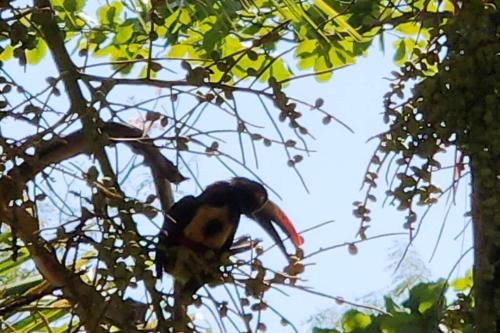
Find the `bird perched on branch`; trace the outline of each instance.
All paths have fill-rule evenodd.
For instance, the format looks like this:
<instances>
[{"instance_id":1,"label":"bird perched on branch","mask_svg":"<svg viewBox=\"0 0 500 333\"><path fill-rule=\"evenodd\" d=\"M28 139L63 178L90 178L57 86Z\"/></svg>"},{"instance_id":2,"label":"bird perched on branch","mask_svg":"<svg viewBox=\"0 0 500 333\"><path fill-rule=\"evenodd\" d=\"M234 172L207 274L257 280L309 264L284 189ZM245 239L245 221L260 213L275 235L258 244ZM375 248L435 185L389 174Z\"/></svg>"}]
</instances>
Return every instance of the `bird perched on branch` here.
<instances>
[{"instance_id":1,"label":"bird perched on branch","mask_svg":"<svg viewBox=\"0 0 500 333\"><path fill-rule=\"evenodd\" d=\"M273 224L277 225L291 240L297 250L302 244L302 240L287 216L278 206L268 199L267 191L261 184L242 177L237 177L229 181L222 181L209 185L198 197L190 196L184 197L172 206L167 215L159 237L156 260L156 267L158 276L165 271L173 276L176 284L174 288L190 297L204 284L221 274L213 274L214 269L219 272L223 254L229 256L241 215L245 215L255 221L268 233L284 254L288 256L285 246ZM207 263L213 263L212 267L206 267Z\"/></svg>"}]
</instances>

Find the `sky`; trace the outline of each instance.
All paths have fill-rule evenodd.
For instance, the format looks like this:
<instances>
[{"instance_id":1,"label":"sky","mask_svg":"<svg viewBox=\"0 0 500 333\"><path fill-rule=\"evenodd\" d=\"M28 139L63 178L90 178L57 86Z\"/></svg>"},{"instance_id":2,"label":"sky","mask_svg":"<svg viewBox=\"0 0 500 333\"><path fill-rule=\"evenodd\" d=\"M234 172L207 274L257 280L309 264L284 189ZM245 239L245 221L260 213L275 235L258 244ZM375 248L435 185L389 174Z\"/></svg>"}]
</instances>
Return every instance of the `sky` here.
<instances>
[{"instance_id":1,"label":"sky","mask_svg":"<svg viewBox=\"0 0 500 333\"><path fill-rule=\"evenodd\" d=\"M353 202L364 198L364 193L360 187L367 164L376 146L376 141L367 139L387 129L382 120L382 98L389 88L389 82L386 78L395 67L392 60L392 45L387 43L385 55L375 46L370 49L367 57L358 59L355 65L336 71L329 82L320 84L313 77L294 81L287 89L287 94L312 102L319 97L325 99L324 108L350 126L355 133L351 133L334 121L326 126L321 123L322 116L315 111L303 110L305 121L316 140L309 140L310 148L316 151L298 165L309 189L307 193L299 179L286 164L287 160L282 149L258 147L259 168L252 167L282 198L271 193L271 199L280 205L300 231L326 221L335 221L304 235L304 251L306 255L320 248L355 240L359 222L352 214ZM355 301L372 292L382 294L393 287L393 272L386 267L395 261L388 254L396 241L406 245L409 236L403 235L378 239L358 244L358 255L350 255L346 246L321 253L307 260L303 285L313 287L317 291ZM468 181L466 177L456 192L456 204L447 217L442 237L433 260L429 261L450 202L446 196L427 216L423 223L421 232L414 242L412 247L426 263L432 278L447 277L460 256L472 244L470 226L462 236L455 239L468 221L463 215L469 202ZM303 332L311 326L306 319L326 309L342 311L348 308L331 300L300 291L285 289L289 296L276 292L269 293L266 300L277 308ZM381 179L378 192L379 201L372 205L372 226L368 231L368 237L381 234L403 232L404 215L391 206L382 204L387 184ZM213 159L192 156L187 161L202 185L233 176ZM16 65L7 67L29 88L34 88L37 81L56 74L47 56L41 65L24 70ZM263 122L259 101L242 95L238 103L243 115ZM271 243L262 231L245 218L240 225L239 234L247 233L263 238L266 245ZM199 120L206 128L224 127L227 119L208 113ZM278 269L286 264L285 258L275 248L268 257L269 265ZM187 194L198 194L199 190L192 179L179 186L177 197ZM128 88L127 92L129 100L140 100L152 93L141 89ZM280 325L277 317L269 315L268 332L291 332ZM472 257L469 253L462 261L451 277L462 274L472 265ZM445 188L452 180L452 169L440 171L436 178ZM23 133L23 125L16 123L4 124L2 128L4 134ZM233 139L225 148L234 153L239 154L239 144ZM131 178L128 188L137 187L137 178ZM452 153L442 158L450 165ZM240 169L242 175L253 177ZM250 166L253 160L248 156ZM186 168L180 170L187 174ZM186 105L178 106L187 109Z\"/></svg>"}]
</instances>

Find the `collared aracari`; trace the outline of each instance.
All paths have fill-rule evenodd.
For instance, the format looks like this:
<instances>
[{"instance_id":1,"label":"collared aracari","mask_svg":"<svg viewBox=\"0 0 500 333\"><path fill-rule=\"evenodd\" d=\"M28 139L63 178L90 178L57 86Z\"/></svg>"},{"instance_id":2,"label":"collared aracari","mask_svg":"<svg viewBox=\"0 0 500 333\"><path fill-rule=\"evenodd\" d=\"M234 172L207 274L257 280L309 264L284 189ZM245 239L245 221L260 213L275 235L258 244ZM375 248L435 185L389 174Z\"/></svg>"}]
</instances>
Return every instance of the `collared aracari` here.
<instances>
[{"instance_id":1,"label":"collared aracari","mask_svg":"<svg viewBox=\"0 0 500 333\"><path fill-rule=\"evenodd\" d=\"M214 259L215 267L219 267L222 254L229 253L242 214L254 220L268 233L284 254L288 256L285 246L274 226L273 221L290 238L297 250L302 244L302 240L287 216L278 206L268 199L267 191L261 184L242 177L237 177L229 181L222 181L209 185L198 197L186 196L173 205L168 212L160 234L157 248L156 267L158 277L164 270L173 276L178 287L182 288L183 293L191 295L204 284L213 279L213 275L203 268L208 253Z\"/></svg>"}]
</instances>

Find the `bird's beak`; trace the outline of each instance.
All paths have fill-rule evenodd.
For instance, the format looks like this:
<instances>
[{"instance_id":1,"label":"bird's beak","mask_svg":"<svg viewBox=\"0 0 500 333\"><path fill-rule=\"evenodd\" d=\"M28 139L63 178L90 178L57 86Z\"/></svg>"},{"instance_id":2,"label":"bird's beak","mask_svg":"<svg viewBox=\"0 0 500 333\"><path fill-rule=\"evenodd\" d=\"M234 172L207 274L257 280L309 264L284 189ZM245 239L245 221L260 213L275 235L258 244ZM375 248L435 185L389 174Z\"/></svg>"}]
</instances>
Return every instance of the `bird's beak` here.
<instances>
[{"instance_id":1,"label":"bird's beak","mask_svg":"<svg viewBox=\"0 0 500 333\"><path fill-rule=\"evenodd\" d=\"M273 202L268 200L258 209L252 213L252 217L272 238L286 256L289 256L282 240L273 225L272 222L276 223L280 228L292 241L296 248L300 248L303 242L301 236L297 232L289 219L283 211Z\"/></svg>"}]
</instances>

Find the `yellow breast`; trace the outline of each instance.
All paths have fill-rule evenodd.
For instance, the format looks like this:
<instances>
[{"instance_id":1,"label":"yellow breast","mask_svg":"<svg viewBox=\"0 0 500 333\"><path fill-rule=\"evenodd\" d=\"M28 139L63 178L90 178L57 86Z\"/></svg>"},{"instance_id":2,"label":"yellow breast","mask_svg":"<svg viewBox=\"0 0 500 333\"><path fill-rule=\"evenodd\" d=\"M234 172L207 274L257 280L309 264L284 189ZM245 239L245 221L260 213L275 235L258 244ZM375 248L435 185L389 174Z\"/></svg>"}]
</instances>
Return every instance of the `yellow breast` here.
<instances>
[{"instance_id":1,"label":"yellow breast","mask_svg":"<svg viewBox=\"0 0 500 333\"><path fill-rule=\"evenodd\" d=\"M229 217L229 213L227 207L200 206L191 222L184 228L183 232L184 236L195 242L202 244L207 247L213 249L218 249L222 247L230 236L233 230L234 226Z\"/></svg>"}]
</instances>

